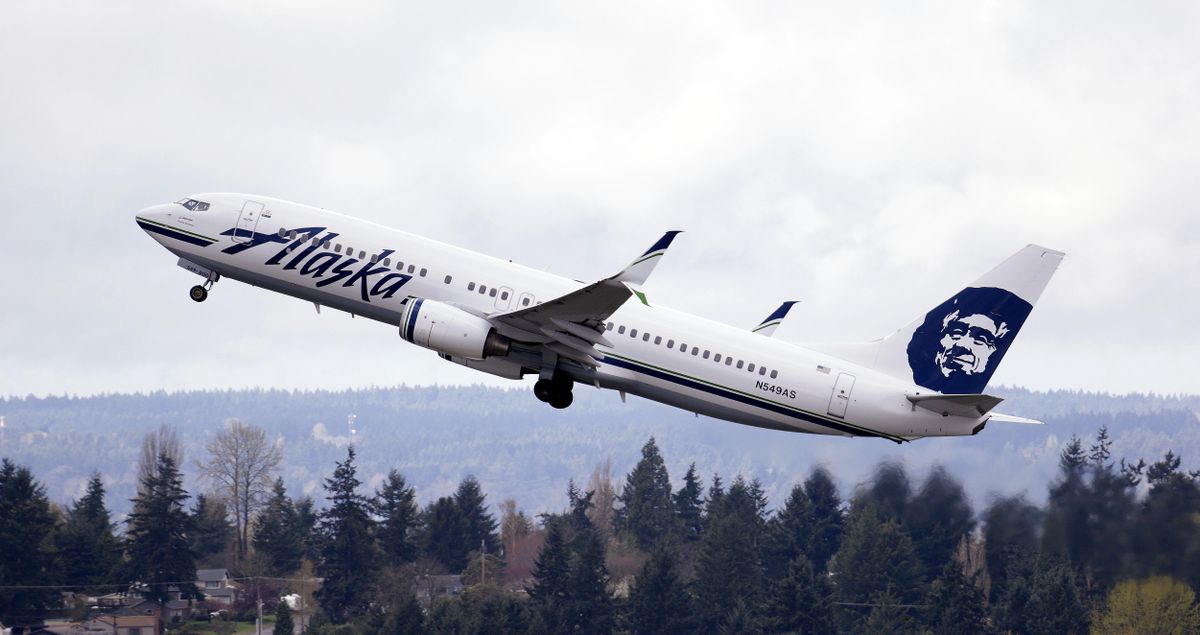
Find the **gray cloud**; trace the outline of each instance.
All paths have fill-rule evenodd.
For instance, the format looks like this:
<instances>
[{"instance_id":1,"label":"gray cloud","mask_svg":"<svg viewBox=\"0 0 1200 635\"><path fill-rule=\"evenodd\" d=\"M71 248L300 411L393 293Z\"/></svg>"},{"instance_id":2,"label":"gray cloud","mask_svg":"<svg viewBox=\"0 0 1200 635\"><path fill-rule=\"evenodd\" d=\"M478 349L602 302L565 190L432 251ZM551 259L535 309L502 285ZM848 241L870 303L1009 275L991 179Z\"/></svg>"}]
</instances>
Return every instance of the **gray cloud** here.
<instances>
[{"instance_id":1,"label":"gray cloud","mask_svg":"<svg viewBox=\"0 0 1200 635\"><path fill-rule=\"evenodd\" d=\"M749 327L785 297L806 300L778 335L798 340L862 339L882 335L927 309L1026 243L1035 241L1070 253L995 381L1026 386L1200 392L1188 361L1200 356L1198 293L1189 273L1200 269L1197 216L1200 122L1196 7L976 2L863 3L852 8L791 3L568 6L555 3L346 3L329 12L319 3L194 3L184 7L133 3L6 3L0 10L0 74L7 97L1 101L0 202L4 210L0 322L0 393L50 393L257 385L293 387L488 381L399 341L390 329L227 282L201 307L183 297L193 280L131 223L135 209L196 191L255 191L327 207L578 278L594 280L618 268L665 229L687 229L648 287L657 302Z\"/></svg>"}]
</instances>

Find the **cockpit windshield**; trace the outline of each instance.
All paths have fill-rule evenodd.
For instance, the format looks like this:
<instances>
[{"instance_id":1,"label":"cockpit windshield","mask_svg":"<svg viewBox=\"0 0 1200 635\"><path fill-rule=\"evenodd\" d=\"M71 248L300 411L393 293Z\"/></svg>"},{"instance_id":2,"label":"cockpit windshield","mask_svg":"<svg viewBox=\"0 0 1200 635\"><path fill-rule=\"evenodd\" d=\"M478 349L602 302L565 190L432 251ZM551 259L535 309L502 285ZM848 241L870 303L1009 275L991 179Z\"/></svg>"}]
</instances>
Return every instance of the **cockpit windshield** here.
<instances>
[{"instance_id":1,"label":"cockpit windshield","mask_svg":"<svg viewBox=\"0 0 1200 635\"><path fill-rule=\"evenodd\" d=\"M209 209L209 203L188 198L186 198L176 202L191 211L204 211Z\"/></svg>"}]
</instances>

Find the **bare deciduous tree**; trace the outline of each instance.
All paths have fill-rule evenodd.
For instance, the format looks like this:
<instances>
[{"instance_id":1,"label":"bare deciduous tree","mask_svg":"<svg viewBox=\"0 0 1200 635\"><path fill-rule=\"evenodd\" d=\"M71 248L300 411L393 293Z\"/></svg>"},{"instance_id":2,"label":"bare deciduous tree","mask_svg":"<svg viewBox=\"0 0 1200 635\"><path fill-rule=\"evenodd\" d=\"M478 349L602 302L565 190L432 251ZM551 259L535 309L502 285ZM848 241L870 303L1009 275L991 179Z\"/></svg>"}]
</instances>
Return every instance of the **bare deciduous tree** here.
<instances>
[{"instance_id":1,"label":"bare deciduous tree","mask_svg":"<svg viewBox=\"0 0 1200 635\"><path fill-rule=\"evenodd\" d=\"M182 466L183 456L182 446L175 428L163 424L155 432L149 432L144 436L138 466L138 488L140 494L143 481L155 474L159 455L163 454L172 459L176 466Z\"/></svg>"},{"instance_id":2,"label":"bare deciduous tree","mask_svg":"<svg viewBox=\"0 0 1200 635\"><path fill-rule=\"evenodd\" d=\"M198 465L203 475L234 511L235 528L237 533L237 553L239 560L245 557L248 550L250 521L265 500L272 481L272 475L282 458L280 444L268 441L264 430L255 426L245 424L238 420L228 420L225 429L206 445L208 459Z\"/></svg>"},{"instance_id":3,"label":"bare deciduous tree","mask_svg":"<svg viewBox=\"0 0 1200 635\"><path fill-rule=\"evenodd\" d=\"M593 506L587 511L589 518L596 527L603 541L607 541L611 537L615 512L614 507L617 495L612 476L611 457L606 457L603 461L597 464L585 489L593 493L592 500Z\"/></svg>"}]
</instances>

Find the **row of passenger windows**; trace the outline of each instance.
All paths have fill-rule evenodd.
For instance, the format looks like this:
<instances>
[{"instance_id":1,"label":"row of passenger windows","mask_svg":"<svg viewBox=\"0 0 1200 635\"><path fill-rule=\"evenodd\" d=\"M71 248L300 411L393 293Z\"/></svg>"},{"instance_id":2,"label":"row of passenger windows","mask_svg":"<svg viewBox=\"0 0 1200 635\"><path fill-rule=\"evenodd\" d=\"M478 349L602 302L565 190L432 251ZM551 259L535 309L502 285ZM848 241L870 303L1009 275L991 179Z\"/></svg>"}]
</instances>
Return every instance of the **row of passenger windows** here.
<instances>
[{"instance_id":1,"label":"row of passenger windows","mask_svg":"<svg viewBox=\"0 0 1200 635\"><path fill-rule=\"evenodd\" d=\"M723 363L727 366L735 367L739 369L745 368L748 372L753 373L757 371L759 375L765 376L769 374L770 379L777 379L778 371L773 369L768 371L766 367L752 362L747 364L744 360L738 359L718 353L713 353L708 349L702 349L697 346L689 346L681 341L678 346L679 351L706 359L710 359L716 363ZM652 336L649 332L641 331L641 341L651 342L655 345L664 345L664 338L660 336ZM627 330L624 325L615 325L611 322L607 322L607 332L615 329L618 334L626 334ZM669 349L676 349L676 343L674 339L666 339L665 346ZM634 328L628 330L629 337L636 339L639 337L639 330Z\"/></svg>"},{"instance_id":2,"label":"row of passenger windows","mask_svg":"<svg viewBox=\"0 0 1200 635\"><path fill-rule=\"evenodd\" d=\"M473 282L468 282L467 289L473 291L477 289L480 294L495 298L499 294L500 300L505 301L509 299L510 291L502 290ZM328 240L321 242L318 237L311 237L312 245L318 245L323 249L331 249L336 253L343 253L343 245L339 243L332 243ZM426 268L417 269L416 265L409 263L407 267L407 273L426 277L429 272ZM279 236L291 240L299 238L300 234L294 230L279 229ZM521 299L521 307L528 307L534 299L526 293ZM354 256L354 248L346 244L344 248L344 253L349 256ZM405 272L405 263L397 260L395 267L397 271ZM393 260L389 257L382 259L383 265L390 268ZM365 260L367 256L365 251L359 249L357 257L361 260ZM444 283L448 285L452 283L453 276L448 274L444 278ZM369 260L373 264L379 262L379 255L372 255Z\"/></svg>"}]
</instances>

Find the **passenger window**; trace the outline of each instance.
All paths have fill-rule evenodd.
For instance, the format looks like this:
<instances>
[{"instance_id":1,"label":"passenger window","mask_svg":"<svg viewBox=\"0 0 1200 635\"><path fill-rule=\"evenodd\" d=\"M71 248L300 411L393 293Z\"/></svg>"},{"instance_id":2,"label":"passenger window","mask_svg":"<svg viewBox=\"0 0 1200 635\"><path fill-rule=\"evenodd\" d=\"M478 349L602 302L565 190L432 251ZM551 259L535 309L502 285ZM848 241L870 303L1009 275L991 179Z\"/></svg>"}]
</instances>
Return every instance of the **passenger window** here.
<instances>
[{"instance_id":1,"label":"passenger window","mask_svg":"<svg viewBox=\"0 0 1200 635\"><path fill-rule=\"evenodd\" d=\"M618 334L624 334L626 330L626 328L624 325L620 325L617 330Z\"/></svg>"},{"instance_id":2,"label":"passenger window","mask_svg":"<svg viewBox=\"0 0 1200 635\"><path fill-rule=\"evenodd\" d=\"M415 271L415 265L409 264L411 265L408 265L407 272L412 275Z\"/></svg>"},{"instance_id":3,"label":"passenger window","mask_svg":"<svg viewBox=\"0 0 1200 635\"><path fill-rule=\"evenodd\" d=\"M753 373L755 369L755 365L754 363L750 363L747 368L749 372Z\"/></svg>"},{"instance_id":4,"label":"passenger window","mask_svg":"<svg viewBox=\"0 0 1200 635\"><path fill-rule=\"evenodd\" d=\"M319 245L320 241L319 237L314 236L312 239L312 244L315 245Z\"/></svg>"},{"instance_id":5,"label":"passenger window","mask_svg":"<svg viewBox=\"0 0 1200 635\"><path fill-rule=\"evenodd\" d=\"M697 347L693 347L692 350L692 355L696 357L699 353L700 349Z\"/></svg>"},{"instance_id":6,"label":"passenger window","mask_svg":"<svg viewBox=\"0 0 1200 635\"><path fill-rule=\"evenodd\" d=\"M283 238L287 236L287 231L283 228L281 227L278 232L279 237Z\"/></svg>"},{"instance_id":7,"label":"passenger window","mask_svg":"<svg viewBox=\"0 0 1200 635\"><path fill-rule=\"evenodd\" d=\"M474 282L469 282L467 286L467 287L469 291L473 291L476 287L476 283Z\"/></svg>"},{"instance_id":8,"label":"passenger window","mask_svg":"<svg viewBox=\"0 0 1200 635\"><path fill-rule=\"evenodd\" d=\"M714 355L714 362L719 363L720 363L722 359L722 354L718 353Z\"/></svg>"},{"instance_id":9,"label":"passenger window","mask_svg":"<svg viewBox=\"0 0 1200 635\"><path fill-rule=\"evenodd\" d=\"M503 291L500 296L501 300L507 300L509 297L509 292L507 291Z\"/></svg>"},{"instance_id":10,"label":"passenger window","mask_svg":"<svg viewBox=\"0 0 1200 635\"><path fill-rule=\"evenodd\" d=\"M673 339L669 339L667 343L667 348L669 349L673 349L674 347L674 341Z\"/></svg>"},{"instance_id":11,"label":"passenger window","mask_svg":"<svg viewBox=\"0 0 1200 635\"><path fill-rule=\"evenodd\" d=\"M390 268L391 265L390 258L385 258L384 261L384 266Z\"/></svg>"},{"instance_id":12,"label":"passenger window","mask_svg":"<svg viewBox=\"0 0 1200 635\"><path fill-rule=\"evenodd\" d=\"M342 245L340 244L336 244L334 248L335 253L339 253L340 254L342 249Z\"/></svg>"},{"instance_id":13,"label":"passenger window","mask_svg":"<svg viewBox=\"0 0 1200 635\"><path fill-rule=\"evenodd\" d=\"M497 289L495 288L491 288L489 292L489 296L493 298L497 296Z\"/></svg>"},{"instance_id":14,"label":"passenger window","mask_svg":"<svg viewBox=\"0 0 1200 635\"><path fill-rule=\"evenodd\" d=\"M522 301L522 305L525 306L529 306L531 302L530 298L524 298Z\"/></svg>"},{"instance_id":15,"label":"passenger window","mask_svg":"<svg viewBox=\"0 0 1200 635\"><path fill-rule=\"evenodd\" d=\"M660 336L656 336L654 342L655 345L661 345L662 341L662 337Z\"/></svg>"},{"instance_id":16,"label":"passenger window","mask_svg":"<svg viewBox=\"0 0 1200 635\"><path fill-rule=\"evenodd\" d=\"M422 268L419 273L420 277L426 277L427 273L428 270L426 268Z\"/></svg>"},{"instance_id":17,"label":"passenger window","mask_svg":"<svg viewBox=\"0 0 1200 635\"><path fill-rule=\"evenodd\" d=\"M725 365L729 366L732 365L733 359L734 358L728 357L727 357L725 361Z\"/></svg>"},{"instance_id":18,"label":"passenger window","mask_svg":"<svg viewBox=\"0 0 1200 635\"><path fill-rule=\"evenodd\" d=\"M681 342L680 347L681 352L687 353L688 351L688 346L684 343Z\"/></svg>"},{"instance_id":19,"label":"passenger window","mask_svg":"<svg viewBox=\"0 0 1200 635\"><path fill-rule=\"evenodd\" d=\"M324 249L330 249L331 243L330 241L326 240L322 245L323 250Z\"/></svg>"},{"instance_id":20,"label":"passenger window","mask_svg":"<svg viewBox=\"0 0 1200 635\"><path fill-rule=\"evenodd\" d=\"M736 364L736 366L738 369L742 369L744 364L743 360L738 360Z\"/></svg>"},{"instance_id":21,"label":"passenger window","mask_svg":"<svg viewBox=\"0 0 1200 635\"><path fill-rule=\"evenodd\" d=\"M359 259L361 260L366 258L366 254L365 251L360 250L359 253Z\"/></svg>"},{"instance_id":22,"label":"passenger window","mask_svg":"<svg viewBox=\"0 0 1200 635\"><path fill-rule=\"evenodd\" d=\"M479 293L481 294L485 294L487 293L487 289L486 285L479 285Z\"/></svg>"},{"instance_id":23,"label":"passenger window","mask_svg":"<svg viewBox=\"0 0 1200 635\"><path fill-rule=\"evenodd\" d=\"M630 334L631 338L636 338L638 333L637 329L631 329Z\"/></svg>"},{"instance_id":24,"label":"passenger window","mask_svg":"<svg viewBox=\"0 0 1200 635\"><path fill-rule=\"evenodd\" d=\"M404 270L404 263L401 261L397 261L396 266L397 271L403 272Z\"/></svg>"},{"instance_id":25,"label":"passenger window","mask_svg":"<svg viewBox=\"0 0 1200 635\"><path fill-rule=\"evenodd\" d=\"M614 324L612 322L608 322L606 326L606 330L611 332L614 328Z\"/></svg>"},{"instance_id":26,"label":"passenger window","mask_svg":"<svg viewBox=\"0 0 1200 635\"><path fill-rule=\"evenodd\" d=\"M377 254L373 254L370 259L371 264L374 264L378 262L378 256Z\"/></svg>"},{"instance_id":27,"label":"passenger window","mask_svg":"<svg viewBox=\"0 0 1200 635\"><path fill-rule=\"evenodd\" d=\"M643 338L642 338L644 342L648 342L650 338L650 334L647 332L643 334Z\"/></svg>"},{"instance_id":28,"label":"passenger window","mask_svg":"<svg viewBox=\"0 0 1200 635\"><path fill-rule=\"evenodd\" d=\"M709 359L710 355L710 351L706 349L703 353L702 357L705 359Z\"/></svg>"},{"instance_id":29,"label":"passenger window","mask_svg":"<svg viewBox=\"0 0 1200 635\"><path fill-rule=\"evenodd\" d=\"M775 380L778 376L778 371L776 370L771 370L770 374L770 378Z\"/></svg>"},{"instance_id":30,"label":"passenger window","mask_svg":"<svg viewBox=\"0 0 1200 635\"><path fill-rule=\"evenodd\" d=\"M760 376L765 375L766 375L766 370L768 370L764 367L760 367L759 370L759 372Z\"/></svg>"},{"instance_id":31,"label":"passenger window","mask_svg":"<svg viewBox=\"0 0 1200 635\"><path fill-rule=\"evenodd\" d=\"M444 281L445 284L450 284L452 280L452 276L450 275L446 275Z\"/></svg>"}]
</instances>

